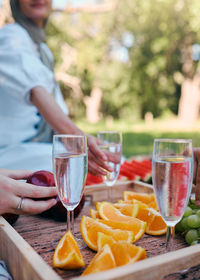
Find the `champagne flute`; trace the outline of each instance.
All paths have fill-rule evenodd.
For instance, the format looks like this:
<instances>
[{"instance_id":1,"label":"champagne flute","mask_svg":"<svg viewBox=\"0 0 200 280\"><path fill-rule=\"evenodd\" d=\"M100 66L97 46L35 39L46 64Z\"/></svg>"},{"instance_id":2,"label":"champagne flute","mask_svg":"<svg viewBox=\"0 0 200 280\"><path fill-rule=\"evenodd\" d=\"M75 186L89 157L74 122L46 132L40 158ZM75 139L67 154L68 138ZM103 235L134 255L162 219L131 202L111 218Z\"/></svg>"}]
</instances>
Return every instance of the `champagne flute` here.
<instances>
[{"instance_id":1,"label":"champagne flute","mask_svg":"<svg viewBox=\"0 0 200 280\"><path fill-rule=\"evenodd\" d=\"M166 251L170 251L174 250L173 244L175 233L175 226L181 219L183 215L188 202L192 187L193 171L193 161L192 140L176 139L155 139L154 141L152 163L152 173L153 185L159 210L161 215L165 222L167 226Z\"/></svg>"},{"instance_id":2,"label":"champagne flute","mask_svg":"<svg viewBox=\"0 0 200 280\"><path fill-rule=\"evenodd\" d=\"M107 173L103 178L105 184L109 187L108 192L108 200L112 201L112 187L115 183L117 179L119 174L121 161L122 151L122 136L121 132L115 131L99 131L97 135L97 137L99 141L99 148L106 154L107 158L107 164L114 170L111 172L107 171Z\"/></svg>"},{"instance_id":3,"label":"champagne flute","mask_svg":"<svg viewBox=\"0 0 200 280\"><path fill-rule=\"evenodd\" d=\"M87 140L86 136L80 135L53 135L53 158L54 174L57 191L60 199L63 205L67 211L67 230L70 230L74 235L74 211L75 207L79 204L83 194L85 183L87 171L88 164L87 145Z\"/></svg>"}]
</instances>

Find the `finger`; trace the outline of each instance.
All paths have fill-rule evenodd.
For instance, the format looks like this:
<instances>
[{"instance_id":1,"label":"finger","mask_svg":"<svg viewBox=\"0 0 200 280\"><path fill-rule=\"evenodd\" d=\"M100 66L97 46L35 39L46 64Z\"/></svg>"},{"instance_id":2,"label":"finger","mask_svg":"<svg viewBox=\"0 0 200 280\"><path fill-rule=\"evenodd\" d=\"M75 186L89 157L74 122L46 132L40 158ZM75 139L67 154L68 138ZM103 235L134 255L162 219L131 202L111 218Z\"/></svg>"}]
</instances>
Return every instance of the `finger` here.
<instances>
[{"instance_id":1,"label":"finger","mask_svg":"<svg viewBox=\"0 0 200 280\"><path fill-rule=\"evenodd\" d=\"M97 158L102 162L107 160L107 157L104 152L101 151L98 146L95 142L96 141L91 141L88 143L89 149L89 151Z\"/></svg>"},{"instance_id":2,"label":"finger","mask_svg":"<svg viewBox=\"0 0 200 280\"><path fill-rule=\"evenodd\" d=\"M90 162L89 164L88 162L88 169L89 173L90 173L96 176L106 176L107 174L108 173L95 163L94 162Z\"/></svg>"},{"instance_id":3,"label":"finger","mask_svg":"<svg viewBox=\"0 0 200 280\"><path fill-rule=\"evenodd\" d=\"M13 179L19 180L17 179L26 179L33 174L33 171L27 170L7 170L7 174L4 174Z\"/></svg>"},{"instance_id":4,"label":"finger","mask_svg":"<svg viewBox=\"0 0 200 280\"><path fill-rule=\"evenodd\" d=\"M37 186L23 182L15 181L15 190L14 190L16 195L19 196L34 198L38 198L53 197L57 195L56 188L57 187L51 187Z\"/></svg>"},{"instance_id":5,"label":"finger","mask_svg":"<svg viewBox=\"0 0 200 280\"><path fill-rule=\"evenodd\" d=\"M36 198L42 198L53 197L57 196L57 194L56 187L52 187L44 186L46 187L38 186L32 186L31 188L31 192L29 189L29 192L27 196L25 197Z\"/></svg>"},{"instance_id":6,"label":"finger","mask_svg":"<svg viewBox=\"0 0 200 280\"><path fill-rule=\"evenodd\" d=\"M101 175L106 175L107 173L105 170L109 171L111 172L113 171L112 167L107 164L105 163L107 162L101 161L95 156L90 152L88 153L89 163L95 164L95 168L96 170L98 165L99 167L98 169ZM102 169L106 169L104 170Z\"/></svg>"},{"instance_id":7,"label":"finger","mask_svg":"<svg viewBox=\"0 0 200 280\"><path fill-rule=\"evenodd\" d=\"M54 206L57 202L56 199L42 200L35 201L31 199L27 198L24 198L21 210L17 210L16 208L16 213L21 214L38 214L43 212L49 209Z\"/></svg>"},{"instance_id":8,"label":"finger","mask_svg":"<svg viewBox=\"0 0 200 280\"><path fill-rule=\"evenodd\" d=\"M108 173L103 169L102 165L101 167L98 161L96 161L95 157L94 159L92 155L90 158L89 156L88 167L89 172L91 171L93 175L97 175L101 176L104 175L104 176Z\"/></svg>"}]
</instances>

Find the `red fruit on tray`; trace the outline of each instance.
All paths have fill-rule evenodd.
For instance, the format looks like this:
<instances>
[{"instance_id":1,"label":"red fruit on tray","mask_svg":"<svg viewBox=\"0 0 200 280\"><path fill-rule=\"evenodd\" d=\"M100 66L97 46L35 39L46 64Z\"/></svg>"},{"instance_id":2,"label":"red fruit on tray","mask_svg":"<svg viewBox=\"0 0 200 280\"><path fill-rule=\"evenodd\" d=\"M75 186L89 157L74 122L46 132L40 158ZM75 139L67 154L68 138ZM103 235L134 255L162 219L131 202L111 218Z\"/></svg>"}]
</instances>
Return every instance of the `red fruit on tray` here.
<instances>
[{"instance_id":1,"label":"red fruit on tray","mask_svg":"<svg viewBox=\"0 0 200 280\"><path fill-rule=\"evenodd\" d=\"M54 176L53 175L51 172L43 170L41 170L36 172L35 172L27 179L27 183L30 183L35 185L47 187L50 186L55 186ZM58 196L56 198L58 202L57 203L57 204L50 209L42 213L41 214L41 215L46 217L53 218L58 221L66 221L67 219L67 211L65 207L63 205ZM84 194L79 204L74 210L74 217L77 217L84 205L85 199Z\"/></svg>"},{"instance_id":2,"label":"red fruit on tray","mask_svg":"<svg viewBox=\"0 0 200 280\"><path fill-rule=\"evenodd\" d=\"M34 172L27 180L27 183L29 183L40 186L55 186L55 183L53 174L51 172L43 170L39 170L41 171Z\"/></svg>"}]
</instances>

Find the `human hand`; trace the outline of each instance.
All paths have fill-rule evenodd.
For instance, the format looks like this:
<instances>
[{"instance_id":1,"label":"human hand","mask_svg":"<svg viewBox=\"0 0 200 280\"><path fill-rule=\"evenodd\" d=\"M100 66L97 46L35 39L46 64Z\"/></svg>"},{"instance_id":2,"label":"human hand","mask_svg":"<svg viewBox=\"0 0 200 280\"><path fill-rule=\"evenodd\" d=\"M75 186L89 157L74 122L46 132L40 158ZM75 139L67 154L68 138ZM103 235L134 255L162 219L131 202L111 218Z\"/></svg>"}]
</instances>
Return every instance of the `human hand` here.
<instances>
[{"instance_id":1,"label":"human hand","mask_svg":"<svg viewBox=\"0 0 200 280\"><path fill-rule=\"evenodd\" d=\"M108 159L107 155L102 151L101 151L99 147L98 148L99 141L98 139L90 135L87 135L88 154L88 171L92 174L98 176L102 176L107 174L106 170L110 172L112 172L112 168L105 162L109 160Z\"/></svg>"},{"instance_id":2,"label":"human hand","mask_svg":"<svg viewBox=\"0 0 200 280\"><path fill-rule=\"evenodd\" d=\"M194 158L194 167L193 182L195 185L195 198L197 206L200 206L200 148L194 148L193 152Z\"/></svg>"},{"instance_id":3,"label":"human hand","mask_svg":"<svg viewBox=\"0 0 200 280\"><path fill-rule=\"evenodd\" d=\"M11 178L14 179L18 180L19 179L26 179L33 174L33 171L25 170L18 170L4 169L0 168L0 175L3 175Z\"/></svg>"},{"instance_id":4,"label":"human hand","mask_svg":"<svg viewBox=\"0 0 200 280\"><path fill-rule=\"evenodd\" d=\"M41 186L37 186L13 179L3 175L0 175L0 214L6 213L23 214L38 214L44 211L49 209L57 203L56 199L54 198L57 194L55 187L50 187L46 188ZM18 209L19 204L22 202L21 197L25 198L24 199L20 209ZM22 170L21 176L26 178L26 171L24 174ZM20 176L16 170L16 174L11 176ZM41 199L41 200L34 200L34 198ZM46 198L43 201L42 198ZM47 197L50 198L46 200Z\"/></svg>"}]
</instances>

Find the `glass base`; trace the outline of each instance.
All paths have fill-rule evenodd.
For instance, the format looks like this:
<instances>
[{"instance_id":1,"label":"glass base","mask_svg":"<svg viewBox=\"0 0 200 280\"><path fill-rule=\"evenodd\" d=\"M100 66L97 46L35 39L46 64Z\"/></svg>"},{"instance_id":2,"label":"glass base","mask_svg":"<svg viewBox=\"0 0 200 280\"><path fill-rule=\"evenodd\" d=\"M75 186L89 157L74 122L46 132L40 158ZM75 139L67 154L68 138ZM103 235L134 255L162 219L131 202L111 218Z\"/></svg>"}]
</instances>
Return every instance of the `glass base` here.
<instances>
[{"instance_id":1,"label":"glass base","mask_svg":"<svg viewBox=\"0 0 200 280\"><path fill-rule=\"evenodd\" d=\"M81 239L77 237L76 236L75 234L74 237L78 245L79 249L83 249L87 247L87 246L83 239ZM60 240L60 239L52 241L51 240L51 245L54 250L55 250L55 249L57 245Z\"/></svg>"},{"instance_id":2,"label":"glass base","mask_svg":"<svg viewBox=\"0 0 200 280\"><path fill-rule=\"evenodd\" d=\"M78 245L79 249L83 249L87 247L87 246L83 239L77 238L75 235L75 239Z\"/></svg>"}]
</instances>

